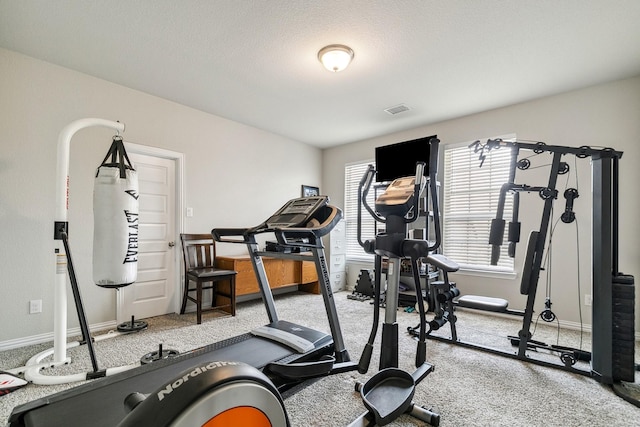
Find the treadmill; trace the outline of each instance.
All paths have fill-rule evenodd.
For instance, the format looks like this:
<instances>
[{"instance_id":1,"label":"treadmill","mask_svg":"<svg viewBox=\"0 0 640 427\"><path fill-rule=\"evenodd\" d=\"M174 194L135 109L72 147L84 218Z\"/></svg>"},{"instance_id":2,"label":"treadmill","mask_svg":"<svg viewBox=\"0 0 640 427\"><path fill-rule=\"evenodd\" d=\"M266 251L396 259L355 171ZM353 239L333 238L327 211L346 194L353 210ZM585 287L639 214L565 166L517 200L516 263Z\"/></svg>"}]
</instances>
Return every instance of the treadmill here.
<instances>
[{"instance_id":1,"label":"treadmill","mask_svg":"<svg viewBox=\"0 0 640 427\"><path fill-rule=\"evenodd\" d=\"M330 204L327 196L316 196L290 200L266 221L258 226L250 228L214 228L211 233L216 241L245 244L250 255L270 323L248 333L195 349L172 358L163 359L111 376L100 378L80 386L18 406L13 411L9 418L8 427L70 426L115 427L129 414L124 402L130 394L136 392L146 394L154 392L168 380L199 364L214 361L234 361L246 363L263 371L281 391L310 378L357 370L357 365L351 361L344 344L330 284L322 237L330 232L342 217L342 210ZM262 260L262 256L314 261L330 327L330 335L316 330L279 319ZM299 253L260 251L256 236L263 233L273 233L281 246L297 249Z\"/></svg>"}]
</instances>

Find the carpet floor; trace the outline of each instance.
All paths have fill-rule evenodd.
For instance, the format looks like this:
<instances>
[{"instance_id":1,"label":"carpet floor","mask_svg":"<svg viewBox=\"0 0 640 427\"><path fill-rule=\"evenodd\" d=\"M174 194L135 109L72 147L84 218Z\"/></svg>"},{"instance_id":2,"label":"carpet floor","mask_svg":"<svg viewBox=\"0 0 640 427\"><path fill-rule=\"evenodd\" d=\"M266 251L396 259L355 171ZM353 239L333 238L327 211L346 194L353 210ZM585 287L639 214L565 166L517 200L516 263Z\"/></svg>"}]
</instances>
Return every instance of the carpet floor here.
<instances>
[{"instance_id":1,"label":"carpet floor","mask_svg":"<svg viewBox=\"0 0 640 427\"><path fill-rule=\"evenodd\" d=\"M435 366L435 370L417 386L414 401L440 414L442 427L457 426L581 426L640 426L640 409L616 395L609 386L601 384L590 377L446 343L429 340L427 344L427 361ZM149 328L141 332L98 341L96 345L97 360L101 368L120 366L137 362L145 354L156 350L161 342L164 348L184 352L243 333L268 322L261 301L248 301L238 305L236 317L205 314L201 325L195 325L195 314L178 315L172 314L148 319ZM376 372L379 359L380 337L378 335L369 373L362 375L355 371L318 379L284 392L285 403L292 426L345 426L365 410L354 385L356 381L364 381ZM505 336L517 334L521 327L521 317L495 316L472 310L457 310L459 339L499 348L511 353L516 352ZM355 301L347 298L347 291L334 294L346 345L353 360L358 360L370 331L373 306L369 301ZM295 292L277 296L276 303L280 318L328 332L321 296ZM42 386L32 384L0 398L0 425L5 425L14 407L81 384ZM590 337L588 333L557 328L555 324L540 322L535 325L534 339L548 343L580 348L590 351ZM408 371L414 370L416 341L404 331L418 323L418 314L398 310L399 338L399 366ZM8 369L24 365L31 356L52 346L48 343L0 352L0 369ZM58 375L90 371L91 367L86 348L82 346L68 350L72 364L51 369L47 374ZM396 426L416 426L424 423L403 415L390 425ZM559 356L531 351L531 358L541 358L560 364ZM446 336L449 329L446 325L439 333ZM640 383L640 376L637 372L634 386ZM640 350L636 341L636 364Z\"/></svg>"}]
</instances>

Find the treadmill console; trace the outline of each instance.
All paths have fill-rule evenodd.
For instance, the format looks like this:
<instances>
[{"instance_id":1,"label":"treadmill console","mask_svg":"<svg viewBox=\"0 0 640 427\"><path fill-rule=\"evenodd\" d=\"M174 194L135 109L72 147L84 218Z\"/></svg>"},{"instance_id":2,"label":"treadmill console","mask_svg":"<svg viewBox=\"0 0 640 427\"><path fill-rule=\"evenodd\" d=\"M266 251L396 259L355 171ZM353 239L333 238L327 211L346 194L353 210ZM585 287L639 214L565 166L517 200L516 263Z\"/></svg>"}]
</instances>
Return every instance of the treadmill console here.
<instances>
[{"instance_id":1,"label":"treadmill console","mask_svg":"<svg viewBox=\"0 0 640 427\"><path fill-rule=\"evenodd\" d=\"M328 204L329 200L328 196L313 196L293 199L289 201L260 225L250 228L212 228L212 235L216 241L235 243L249 243L253 241L255 235L262 233L273 232L278 242L283 245L306 246L317 246L320 238L330 232L337 224L342 217L342 211L338 208Z\"/></svg>"},{"instance_id":2,"label":"treadmill console","mask_svg":"<svg viewBox=\"0 0 640 427\"><path fill-rule=\"evenodd\" d=\"M328 196L315 196L311 197L305 197L293 199L288 202L267 220L264 224L271 229L282 228L307 227L307 223L313 219L316 212L321 208L327 205L328 201Z\"/></svg>"}]
</instances>

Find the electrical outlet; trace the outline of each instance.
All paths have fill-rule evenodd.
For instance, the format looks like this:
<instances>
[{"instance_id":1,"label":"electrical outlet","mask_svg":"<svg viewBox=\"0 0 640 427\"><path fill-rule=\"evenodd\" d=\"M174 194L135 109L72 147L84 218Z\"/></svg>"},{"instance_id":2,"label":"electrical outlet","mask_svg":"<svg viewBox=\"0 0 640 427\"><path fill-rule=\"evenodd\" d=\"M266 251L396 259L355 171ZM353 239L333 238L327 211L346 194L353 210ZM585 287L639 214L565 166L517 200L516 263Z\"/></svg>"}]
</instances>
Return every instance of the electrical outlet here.
<instances>
[{"instance_id":1,"label":"electrical outlet","mask_svg":"<svg viewBox=\"0 0 640 427\"><path fill-rule=\"evenodd\" d=\"M30 300L29 303L29 312L30 314L34 314L41 313L42 311L42 300Z\"/></svg>"},{"instance_id":2,"label":"electrical outlet","mask_svg":"<svg viewBox=\"0 0 640 427\"><path fill-rule=\"evenodd\" d=\"M591 306L592 304L592 295L590 294L585 294L584 297L584 305L587 306Z\"/></svg>"}]
</instances>

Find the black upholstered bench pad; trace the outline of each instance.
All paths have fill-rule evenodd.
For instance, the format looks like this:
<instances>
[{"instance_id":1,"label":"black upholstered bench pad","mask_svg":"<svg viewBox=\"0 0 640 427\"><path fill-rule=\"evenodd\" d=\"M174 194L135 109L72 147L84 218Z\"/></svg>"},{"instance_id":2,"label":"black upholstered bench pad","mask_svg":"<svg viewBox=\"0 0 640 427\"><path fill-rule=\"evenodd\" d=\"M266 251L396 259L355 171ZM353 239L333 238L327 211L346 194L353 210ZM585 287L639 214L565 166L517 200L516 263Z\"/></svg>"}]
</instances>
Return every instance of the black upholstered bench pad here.
<instances>
[{"instance_id":1,"label":"black upholstered bench pad","mask_svg":"<svg viewBox=\"0 0 640 427\"><path fill-rule=\"evenodd\" d=\"M465 295L458 298L457 302L459 306L464 307L475 309L498 312L502 312L507 310L508 305L508 301L504 299L498 298L489 297L472 295Z\"/></svg>"}]
</instances>

